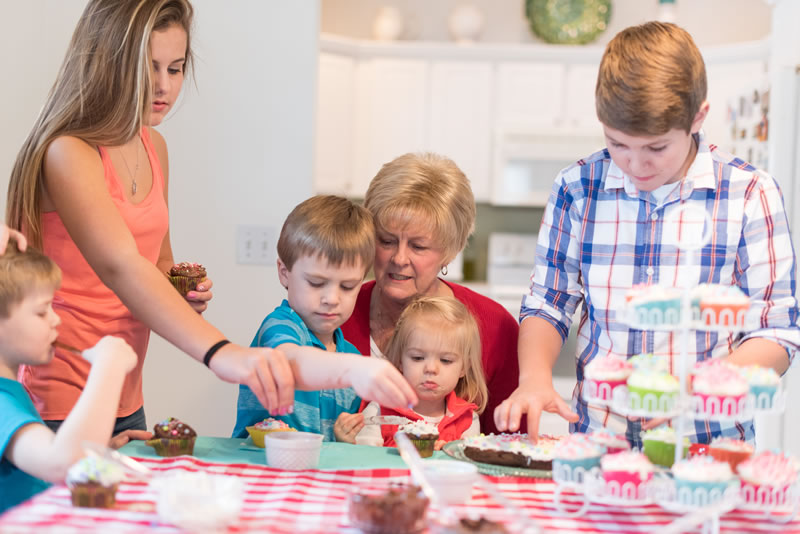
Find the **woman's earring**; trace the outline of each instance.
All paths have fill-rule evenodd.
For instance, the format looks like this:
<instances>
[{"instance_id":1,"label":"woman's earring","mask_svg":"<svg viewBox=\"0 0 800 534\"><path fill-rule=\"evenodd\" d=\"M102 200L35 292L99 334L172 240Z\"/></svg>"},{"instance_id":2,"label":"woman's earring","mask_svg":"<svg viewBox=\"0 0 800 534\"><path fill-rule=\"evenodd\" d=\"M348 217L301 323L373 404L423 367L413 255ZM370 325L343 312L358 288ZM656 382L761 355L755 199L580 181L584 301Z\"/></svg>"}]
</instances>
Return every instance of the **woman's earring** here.
<instances>
[{"instance_id":1,"label":"woman's earring","mask_svg":"<svg viewBox=\"0 0 800 534\"><path fill-rule=\"evenodd\" d=\"M443 265L441 269L441 273L444 277L445 276L448 274L448 267L447 265Z\"/></svg>"}]
</instances>

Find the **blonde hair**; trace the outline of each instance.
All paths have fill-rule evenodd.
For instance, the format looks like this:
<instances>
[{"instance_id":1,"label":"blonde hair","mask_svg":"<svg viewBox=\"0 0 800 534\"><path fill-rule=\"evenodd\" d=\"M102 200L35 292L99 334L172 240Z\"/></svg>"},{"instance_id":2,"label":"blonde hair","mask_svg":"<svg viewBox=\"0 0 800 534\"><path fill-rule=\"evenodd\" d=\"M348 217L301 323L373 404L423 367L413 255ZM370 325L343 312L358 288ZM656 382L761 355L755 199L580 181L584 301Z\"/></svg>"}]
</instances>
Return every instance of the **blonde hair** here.
<instances>
[{"instance_id":1,"label":"blonde hair","mask_svg":"<svg viewBox=\"0 0 800 534\"><path fill-rule=\"evenodd\" d=\"M55 289L59 286L61 279L61 270L50 258L31 247L27 248L25 252L20 252L15 241L11 240L8 244L6 251L0 255L0 318L4 319L9 317L13 308L35 289L45 287Z\"/></svg>"},{"instance_id":2,"label":"blonde hair","mask_svg":"<svg viewBox=\"0 0 800 534\"><path fill-rule=\"evenodd\" d=\"M421 219L432 227L434 240L445 252L445 264L450 262L465 246L468 238L474 230L476 211L474 196L467 178L451 159L432 153L407 153L384 165L370 183L365 196L364 206L374 214L376 226L386 228L394 223L407 224Z\"/></svg>"},{"instance_id":3,"label":"blonde hair","mask_svg":"<svg viewBox=\"0 0 800 534\"><path fill-rule=\"evenodd\" d=\"M32 129L18 154L11 174L7 199L8 211L6 219L8 225L23 231L34 246L41 246L41 189L43 185L43 165L46 152L51 142L59 136L74 136L93 146L112 146L124 144L138 134L147 116L152 98L152 62L149 43L152 33L178 24L186 33L187 39L184 72L190 71L192 60L190 40L193 9L188 0L90 0L76 27L56 80Z\"/></svg>"},{"instance_id":4,"label":"blonde hair","mask_svg":"<svg viewBox=\"0 0 800 534\"><path fill-rule=\"evenodd\" d=\"M398 321L385 353L388 360L402 371L402 356L408 345L413 332L423 324L440 326L440 335L451 341L454 351L462 356L465 373L459 380L454 390L457 396L478 406L478 414L482 413L488 401L488 391L482 367L480 334L476 321L464 304L452 297L428 296L415 299L404 309Z\"/></svg>"},{"instance_id":5,"label":"blonde hair","mask_svg":"<svg viewBox=\"0 0 800 534\"><path fill-rule=\"evenodd\" d=\"M707 95L707 83L705 65L701 54L688 32L671 23L649 22L644 24L627 28L615 36L608 44L600 64L596 88L596 107L598 119L605 125L630 135L661 135L676 128L690 133L692 124Z\"/></svg>"},{"instance_id":6,"label":"blonde hair","mask_svg":"<svg viewBox=\"0 0 800 534\"><path fill-rule=\"evenodd\" d=\"M318 195L305 200L294 208L285 221L280 234L277 247L278 256L290 271L297 259L306 255L315 255L327 259L328 263L339 267L342 263L355 264L359 259L363 264L365 276L371 267L375 256L375 232L372 215L367 209L343 197L328 195Z\"/></svg>"}]
</instances>

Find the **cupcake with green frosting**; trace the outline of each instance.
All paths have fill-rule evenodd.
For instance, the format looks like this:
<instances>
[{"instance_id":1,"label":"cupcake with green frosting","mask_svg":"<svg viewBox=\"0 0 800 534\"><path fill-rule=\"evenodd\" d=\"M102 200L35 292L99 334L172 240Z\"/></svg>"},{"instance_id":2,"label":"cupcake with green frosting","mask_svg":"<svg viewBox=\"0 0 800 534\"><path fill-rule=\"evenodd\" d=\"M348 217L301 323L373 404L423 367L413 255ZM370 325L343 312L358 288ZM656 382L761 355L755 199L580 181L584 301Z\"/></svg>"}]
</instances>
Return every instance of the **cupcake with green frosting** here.
<instances>
[{"instance_id":1,"label":"cupcake with green frosting","mask_svg":"<svg viewBox=\"0 0 800 534\"><path fill-rule=\"evenodd\" d=\"M677 439L675 429L665 426L661 426L656 428L642 433L643 451L645 455L652 463L665 467L670 467L674 464ZM683 437L682 459L687 456L690 443L689 438Z\"/></svg>"}]
</instances>

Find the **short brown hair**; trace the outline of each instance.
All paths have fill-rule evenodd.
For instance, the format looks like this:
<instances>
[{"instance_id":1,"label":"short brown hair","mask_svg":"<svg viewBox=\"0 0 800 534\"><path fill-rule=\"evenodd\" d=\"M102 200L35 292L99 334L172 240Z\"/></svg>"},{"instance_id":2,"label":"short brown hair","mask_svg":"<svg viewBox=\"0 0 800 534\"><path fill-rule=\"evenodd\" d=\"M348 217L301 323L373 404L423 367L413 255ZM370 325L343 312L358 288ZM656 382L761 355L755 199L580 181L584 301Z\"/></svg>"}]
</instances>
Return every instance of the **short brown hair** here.
<instances>
[{"instance_id":1,"label":"short brown hair","mask_svg":"<svg viewBox=\"0 0 800 534\"><path fill-rule=\"evenodd\" d=\"M432 227L434 238L445 252L447 262L453 259L466 245L467 239L474 229L476 210L474 196L467 177L450 158L431 153L407 153L385 164L371 181L365 196L364 206L374 214L376 226L385 228L393 222L408 223L421 218Z\"/></svg>"},{"instance_id":2,"label":"short brown hair","mask_svg":"<svg viewBox=\"0 0 800 534\"><path fill-rule=\"evenodd\" d=\"M58 266L48 257L35 249L28 247L25 252L20 252L15 241L11 240L8 244L6 251L0 255L0 318L8 318L13 308L25 299L34 289L46 287L55 290L59 285L61 280L61 272Z\"/></svg>"},{"instance_id":3,"label":"short brown hair","mask_svg":"<svg viewBox=\"0 0 800 534\"><path fill-rule=\"evenodd\" d=\"M296 260L304 255L315 255L325 258L330 264L338 266L344 263L353 264L360 259L365 268L365 276L371 267L375 256L375 232L372 215L367 209L343 197L331 195L318 195L305 200L294 208L285 221L280 234L277 247L279 258L290 271Z\"/></svg>"},{"instance_id":4,"label":"short brown hair","mask_svg":"<svg viewBox=\"0 0 800 534\"><path fill-rule=\"evenodd\" d=\"M630 135L661 135L676 128L690 133L692 124L696 115L707 96L707 83L705 65L701 54L688 32L671 23L649 22L644 24L627 28L619 33L608 43L599 68L596 89L596 108L599 121L605 125Z\"/></svg>"},{"instance_id":5,"label":"short brown hair","mask_svg":"<svg viewBox=\"0 0 800 534\"><path fill-rule=\"evenodd\" d=\"M427 296L415 298L402 312L386 350L386 359L402 371L402 356L412 334L420 324L434 324L440 327L441 335L452 341L455 349L462 357L465 373L458 381L455 390L457 396L478 406L478 413L482 413L488 401L488 391L482 366L480 333L475 319L463 303L452 297Z\"/></svg>"}]
</instances>

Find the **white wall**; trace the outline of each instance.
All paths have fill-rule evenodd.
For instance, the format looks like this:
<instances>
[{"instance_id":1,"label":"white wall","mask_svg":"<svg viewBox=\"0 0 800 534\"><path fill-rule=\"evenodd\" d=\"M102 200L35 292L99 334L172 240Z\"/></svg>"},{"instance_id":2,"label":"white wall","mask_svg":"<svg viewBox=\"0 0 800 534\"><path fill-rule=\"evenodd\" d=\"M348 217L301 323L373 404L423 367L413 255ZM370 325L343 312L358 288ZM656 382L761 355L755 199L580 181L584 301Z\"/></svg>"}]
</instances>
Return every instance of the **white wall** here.
<instances>
[{"instance_id":1,"label":"white wall","mask_svg":"<svg viewBox=\"0 0 800 534\"><path fill-rule=\"evenodd\" d=\"M215 296L206 317L236 343L249 344L263 317L285 296L274 267L236 265L234 237L236 224L281 225L292 206L311 194L319 1L239 0L234 4L212 0L193 0L196 16L194 39L197 87L187 80L181 104L159 129L167 140L170 154L170 202L171 236L176 260L195 261L205 264L214 283ZM11 165L55 76L71 33L85 3L74 0L32 0L4 3L0 26L0 69L6 81L0 87L0 187L3 211ZM186 419L203 435L229 436L234 423L237 386L221 383L210 372L157 337L152 338L144 373L145 405L149 424L170 415Z\"/></svg>"},{"instance_id":2,"label":"white wall","mask_svg":"<svg viewBox=\"0 0 800 534\"><path fill-rule=\"evenodd\" d=\"M450 39L447 27L448 15L454 7L464 4L471 4L481 9L485 17L485 25L481 41L487 42L541 42L530 30L525 15L525 0L322 0L322 31L361 38L370 38L373 20L382 5L397 6L404 13L406 30L402 38L424 40L445 41ZM770 29L770 8L764 0L676 0L677 23L691 33L699 46L756 40L766 37ZM612 0L612 11L609 27L593 44L604 45L619 31L628 26L656 18L658 0Z\"/></svg>"}]
</instances>

